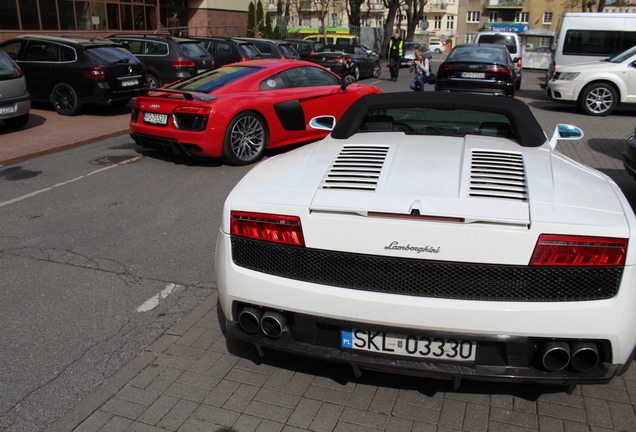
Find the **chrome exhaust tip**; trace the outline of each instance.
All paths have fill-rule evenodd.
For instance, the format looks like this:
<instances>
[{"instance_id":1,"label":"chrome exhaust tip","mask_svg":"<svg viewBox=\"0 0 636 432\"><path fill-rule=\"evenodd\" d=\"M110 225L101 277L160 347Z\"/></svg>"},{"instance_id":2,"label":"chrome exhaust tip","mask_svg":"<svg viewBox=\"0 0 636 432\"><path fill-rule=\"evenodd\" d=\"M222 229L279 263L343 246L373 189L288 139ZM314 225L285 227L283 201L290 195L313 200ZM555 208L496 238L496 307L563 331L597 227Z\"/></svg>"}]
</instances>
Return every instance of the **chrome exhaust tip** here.
<instances>
[{"instance_id":1,"label":"chrome exhaust tip","mask_svg":"<svg viewBox=\"0 0 636 432\"><path fill-rule=\"evenodd\" d=\"M564 369L570 363L570 352L568 344L564 342L555 341L546 343L543 350L542 359L543 366L550 371L556 371Z\"/></svg>"},{"instance_id":2,"label":"chrome exhaust tip","mask_svg":"<svg viewBox=\"0 0 636 432\"><path fill-rule=\"evenodd\" d=\"M248 306L243 308L239 314L238 322L242 330L249 334L254 334L258 332L260 328L260 324L263 313L259 308Z\"/></svg>"},{"instance_id":3,"label":"chrome exhaust tip","mask_svg":"<svg viewBox=\"0 0 636 432\"><path fill-rule=\"evenodd\" d=\"M574 369L580 372L584 372L592 369L597 365L600 360L598 350L595 344L587 342L574 343L572 349L572 355L571 364Z\"/></svg>"},{"instance_id":4,"label":"chrome exhaust tip","mask_svg":"<svg viewBox=\"0 0 636 432\"><path fill-rule=\"evenodd\" d=\"M268 311L263 314L260 324L262 332L268 337L274 339L279 338L282 334L284 330L287 320L283 315L276 312Z\"/></svg>"}]
</instances>

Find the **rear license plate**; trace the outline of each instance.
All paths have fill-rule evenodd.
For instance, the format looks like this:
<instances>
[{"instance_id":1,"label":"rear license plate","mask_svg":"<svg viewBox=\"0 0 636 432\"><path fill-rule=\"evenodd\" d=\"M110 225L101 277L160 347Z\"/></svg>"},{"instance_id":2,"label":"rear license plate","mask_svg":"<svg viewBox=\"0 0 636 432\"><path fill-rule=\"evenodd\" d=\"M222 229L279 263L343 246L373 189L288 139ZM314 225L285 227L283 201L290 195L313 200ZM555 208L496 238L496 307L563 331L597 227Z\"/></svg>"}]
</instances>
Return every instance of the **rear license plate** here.
<instances>
[{"instance_id":1,"label":"rear license plate","mask_svg":"<svg viewBox=\"0 0 636 432\"><path fill-rule=\"evenodd\" d=\"M464 78L471 78L484 79L485 77L485 73L471 72L462 72L461 77Z\"/></svg>"},{"instance_id":2,"label":"rear license plate","mask_svg":"<svg viewBox=\"0 0 636 432\"><path fill-rule=\"evenodd\" d=\"M0 107L0 114L8 114L15 113L15 107L13 106L6 106L4 107Z\"/></svg>"},{"instance_id":3,"label":"rear license plate","mask_svg":"<svg viewBox=\"0 0 636 432\"><path fill-rule=\"evenodd\" d=\"M134 86L139 84L139 83L138 79L127 79L121 81L121 86L124 87Z\"/></svg>"},{"instance_id":4,"label":"rear license plate","mask_svg":"<svg viewBox=\"0 0 636 432\"><path fill-rule=\"evenodd\" d=\"M477 345L475 341L455 339L437 338L431 338L424 336L406 335L347 328L342 328L340 334L340 343L342 348L400 356L404 356L420 358L470 362L475 360L476 356Z\"/></svg>"},{"instance_id":5,"label":"rear license plate","mask_svg":"<svg viewBox=\"0 0 636 432\"><path fill-rule=\"evenodd\" d=\"M146 112L145 114L144 112L144 121L149 123L156 124L166 125L167 123L168 115L164 114L159 114Z\"/></svg>"}]
</instances>

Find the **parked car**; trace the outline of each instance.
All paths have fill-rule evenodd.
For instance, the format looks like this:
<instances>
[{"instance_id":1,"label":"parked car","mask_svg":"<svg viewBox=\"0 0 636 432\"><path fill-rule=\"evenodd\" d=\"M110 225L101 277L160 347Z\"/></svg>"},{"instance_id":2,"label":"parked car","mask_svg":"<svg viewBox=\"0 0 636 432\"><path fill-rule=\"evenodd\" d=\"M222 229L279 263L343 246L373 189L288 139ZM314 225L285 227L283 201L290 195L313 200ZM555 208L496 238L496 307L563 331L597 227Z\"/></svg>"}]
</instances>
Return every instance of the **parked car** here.
<instances>
[{"instance_id":1,"label":"parked car","mask_svg":"<svg viewBox=\"0 0 636 432\"><path fill-rule=\"evenodd\" d=\"M360 46L354 45L327 45L319 52L308 56L306 60L329 69L343 78L346 70L345 60L347 56L350 56L353 63L353 70L351 74L356 81L361 78L372 77L379 77L381 70L379 59L376 55L368 53L366 49Z\"/></svg>"},{"instance_id":2,"label":"parked car","mask_svg":"<svg viewBox=\"0 0 636 432\"><path fill-rule=\"evenodd\" d=\"M310 55L315 53L321 50L324 46L323 42L306 40L294 39L286 39L286 41L292 44L294 48L299 54L301 59L306 59Z\"/></svg>"},{"instance_id":3,"label":"parked car","mask_svg":"<svg viewBox=\"0 0 636 432\"><path fill-rule=\"evenodd\" d=\"M147 86L153 88L161 87L178 80L199 74L213 68L215 64L212 56L200 45L199 41L193 39L160 35L120 34L114 34L107 37L113 41L118 42L145 64L147 72Z\"/></svg>"},{"instance_id":4,"label":"parked car","mask_svg":"<svg viewBox=\"0 0 636 432\"><path fill-rule=\"evenodd\" d=\"M516 79L514 65L505 47L501 45L477 44L457 45L449 54L446 59L439 67L435 87L435 91L457 91L488 94L500 96L514 97Z\"/></svg>"},{"instance_id":5,"label":"parked car","mask_svg":"<svg viewBox=\"0 0 636 432\"><path fill-rule=\"evenodd\" d=\"M131 118L130 127L131 135L138 145L180 155L221 157L225 163L236 165L250 164L262 158L266 149L323 139L330 131L312 120L317 117L328 117L335 122L353 102L363 95L382 91L375 86L354 84L347 86L333 73L311 63L293 60L254 60L225 66L197 77L179 82L143 96L138 97Z\"/></svg>"},{"instance_id":6,"label":"parked car","mask_svg":"<svg viewBox=\"0 0 636 432\"><path fill-rule=\"evenodd\" d=\"M218 37L192 37L192 39L199 41L204 48L213 56L215 65L217 67L232 63L245 61L263 58L262 54L254 44L250 42Z\"/></svg>"},{"instance_id":7,"label":"parked car","mask_svg":"<svg viewBox=\"0 0 636 432\"><path fill-rule=\"evenodd\" d=\"M636 126L633 132L626 138L624 150L622 154L622 158L625 168L630 175L636 180Z\"/></svg>"},{"instance_id":8,"label":"parked car","mask_svg":"<svg viewBox=\"0 0 636 432\"><path fill-rule=\"evenodd\" d=\"M239 38L239 40L249 41L255 45L265 59L274 59L278 58L283 59L300 59L300 55L294 48L292 44L286 41L249 38Z\"/></svg>"},{"instance_id":9,"label":"parked car","mask_svg":"<svg viewBox=\"0 0 636 432\"><path fill-rule=\"evenodd\" d=\"M411 42L406 42L404 45L404 54L402 58L401 57L400 67L409 67L415 58L415 50L418 49L430 56L430 54L427 50L426 45L421 43Z\"/></svg>"},{"instance_id":10,"label":"parked car","mask_svg":"<svg viewBox=\"0 0 636 432\"><path fill-rule=\"evenodd\" d=\"M558 67L547 85L547 96L554 101L577 103L583 112L589 115L602 116L612 113L618 104L636 104L636 45L626 51L604 60L585 63L574 64Z\"/></svg>"},{"instance_id":11,"label":"parked car","mask_svg":"<svg viewBox=\"0 0 636 432\"><path fill-rule=\"evenodd\" d=\"M428 50L437 54L439 54L444 53L446 48L444 44L443 44L438 40L431 40L428 45Z\"/></svg>"},{"instance_id":12,"label":"parked car","mask_svg":"<svg viewBox=\"0 0 636 432\"><path fill-rule=\"evenodd\" d=\"M516 90L521 89L522 77L522 61L521 38L519 34L515 32L503 32L483 31L476 34L473 40L474 43L490 44L496 44L503 45L507 48L515 67L516 79Z\"/></svg>"},{"instance_id":13,"label":"parked car","mask_svg":"<svg viewBox=\"0 0 636 432\"><path fill-rule=\"evenodd\" d=\"M318 34L316 35L311 35L304 38L304 40L321 42L325 45L340 45L345 44L356 45L360 45L360 39L357 35L339 34Z\"/></svg>"},{"instance_id":14,"label":"parked car","mask_svg":"<svg viewBox=\"0 0 636 432\"><path fill-rule=\"evenodd\" d=\"M4 51L0 50L0 120L4 121L5 125L10 127L17 128L26 125L28 121L31 104L31 97L27 87L26 79L21 69Z\"/></svg>"},{"instance_id":15,"label":"parked car","mask_svg":"<svg viewBox=\"0 0 636 432\"><path fill-rule=\"evenodd\" d=\"M448 379L506 380L569 385L603 383L629 369L636 345L636 314L632 313L636 294L636 253L628 248L636 231L636 219L627 198L608 176L571 160L554 150L558 139L582 139L580 128L559 124L549 140L525 102L470 94L412 93L365 95L350 107L327 138L256 165L236 186L225 202L215 256L221 330L228 336L254 345L262 356L270 349L349 364L358 376L362 368Z\"/></svg>"},{"instance_id":16,"label":"parked car","mask_svg":"<svg viewBox=\"0 0 636 432\"><path fill-rule=\"evenodd\" d=\"M29 91L34 100L51 101L58 113L64 115L78 115L85 103L108 103L113 106L126 105L145 83L145 69L143 64L119 45L110 40L84 36L70 36L58 37L39 35L25 35L0 43L0 48L8 54L20 67L24 73Z\"/></svg>"}]
</instances>

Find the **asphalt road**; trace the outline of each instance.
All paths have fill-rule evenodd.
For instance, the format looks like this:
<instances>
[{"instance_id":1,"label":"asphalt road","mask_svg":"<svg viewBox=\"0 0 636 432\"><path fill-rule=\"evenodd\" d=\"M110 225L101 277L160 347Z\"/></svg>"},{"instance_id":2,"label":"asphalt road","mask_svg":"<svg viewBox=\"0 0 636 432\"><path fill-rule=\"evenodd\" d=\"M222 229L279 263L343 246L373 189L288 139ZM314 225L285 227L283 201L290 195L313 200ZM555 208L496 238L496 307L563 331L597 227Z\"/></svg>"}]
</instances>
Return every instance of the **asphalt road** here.
<instances>
[{"instance_id":1,"label":"asphalt road","mask_svg":"<svg viewBox=\"0 0 636 432\"><path fill-rule=\"evenodd\" d=\"M216 160L175 158L137 148L128 136L124 135L0 168L0 359L0 430L33 432L43 430L144 349L216 288L213 267L214 244L224 198L249 167L226 167ZM576 123L586 131L586 140L559 148L569 156L608 173L619 183L633 204L636 200L636 182L623 171L620 156L624 138L636 125L636 110L626 109L606 118L593 118L582 115L574 107L557 105L544 100L538 86L541 74L527 73L519 96L530 104L548 134L557 123ZM409 90L410 74L402 68L397 84L384 79L363 81L379 85L385 92Z\"/></svg>"}]
</instances>

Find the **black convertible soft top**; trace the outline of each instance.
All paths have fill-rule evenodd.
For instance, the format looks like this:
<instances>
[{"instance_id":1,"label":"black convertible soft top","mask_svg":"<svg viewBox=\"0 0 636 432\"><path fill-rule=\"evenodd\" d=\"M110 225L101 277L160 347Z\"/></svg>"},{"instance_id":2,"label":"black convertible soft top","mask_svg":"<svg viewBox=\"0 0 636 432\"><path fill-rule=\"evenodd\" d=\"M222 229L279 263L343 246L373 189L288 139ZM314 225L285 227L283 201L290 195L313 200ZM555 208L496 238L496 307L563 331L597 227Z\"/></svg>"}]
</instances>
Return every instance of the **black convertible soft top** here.
<instances>
[{"instance_id":1,"label":"black convertible soft top","mask_svg":"<svg viewBox=\"0 0 636 432\"><path fill-rule=\"evenodd\" d=\"M366 95L357 100L344 114L333 130L331 136L336 139L347 139L358 132L366 115L370 111L394 108L428 108L444 110L462 109L489 112L505 115L513 127L516 140L523 147L536 147L546 143L546 136L541 127L527 105L520 100L493 96L462 93L430 92L398 92Z\"/></svg>"}]
</instances>

